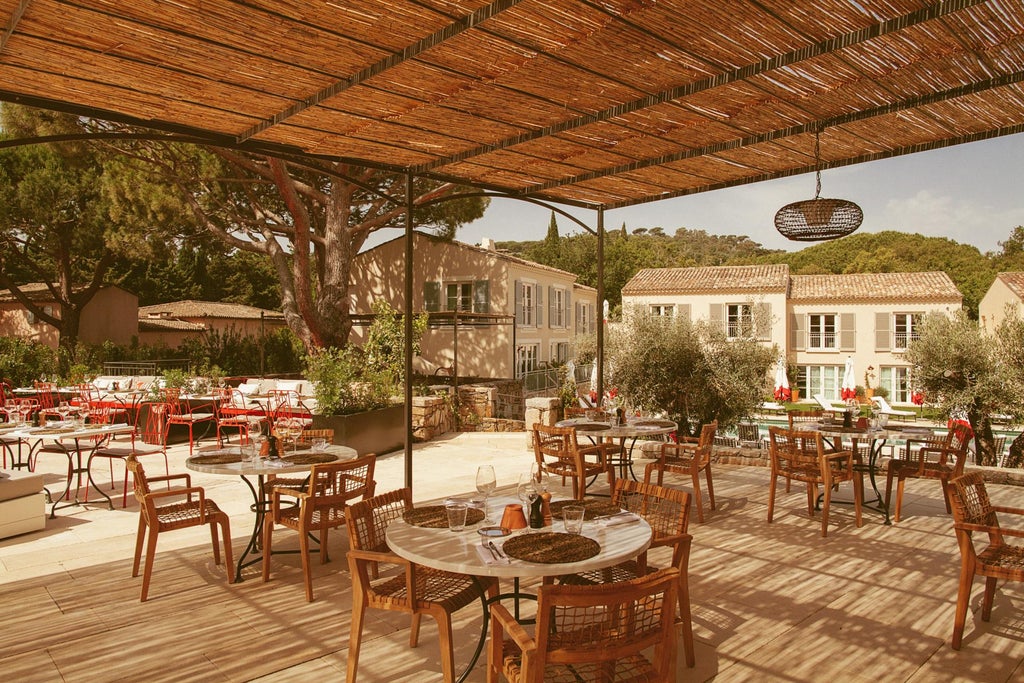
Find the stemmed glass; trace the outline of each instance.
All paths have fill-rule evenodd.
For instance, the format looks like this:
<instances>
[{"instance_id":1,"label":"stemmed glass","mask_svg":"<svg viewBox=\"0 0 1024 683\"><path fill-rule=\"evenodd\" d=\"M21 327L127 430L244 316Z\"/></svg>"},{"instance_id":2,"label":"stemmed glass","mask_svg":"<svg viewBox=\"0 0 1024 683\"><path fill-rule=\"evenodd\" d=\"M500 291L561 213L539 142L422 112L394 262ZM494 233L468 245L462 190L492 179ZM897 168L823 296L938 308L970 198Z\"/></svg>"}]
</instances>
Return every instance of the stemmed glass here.
<instances>
[{"instance_id":1,"label":"stemmed glass","mask_svg":"<svg viewBox=\"0 0 1024 683\"><path fill-rule=\"evenodd\" d=\"M62 423L66 423L70 412L71 408L70 404L66 401L61 401L58 405L57 411L60 416Z\"/></svg>"},{"instance_id":2,"label":"stemmed glass","mask_svg":"<svg viewBox=\"0 0 1024 683\"><path fill-rule=\"evenodd\" d=\"M485 521L490 521L488 509L488 499L491 494L496 488L496 478L493 466L489 465L478 466L476 477L476 488L479 493L484 496L484 509Z\"/></svg>"}]
</instances>

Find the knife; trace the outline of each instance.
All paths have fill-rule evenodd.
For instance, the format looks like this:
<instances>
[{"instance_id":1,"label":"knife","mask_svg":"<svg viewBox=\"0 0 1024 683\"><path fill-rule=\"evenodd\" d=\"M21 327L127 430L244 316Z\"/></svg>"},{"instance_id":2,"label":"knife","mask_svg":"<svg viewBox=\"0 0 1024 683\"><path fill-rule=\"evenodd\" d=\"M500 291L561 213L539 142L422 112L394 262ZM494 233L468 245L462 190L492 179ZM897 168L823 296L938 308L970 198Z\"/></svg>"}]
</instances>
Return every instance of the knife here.
<instances>
[{"instance_id":1,"label":"knife","mask_svg":"<svg viewBox=\"0 0 1024 683\"><path fill-rule=\"evenodd\" d=\"M493 558L496 562L500 561L500 557L497 555L495 546L494 546L493 542L489 542L487 546L486 546Z\"/></svg>"},{"instance_id":2,"label":"knife","mask_svg":"<svg viewBox=\"0 0 1024 683\"><path fill-rule=\"evenodd\" d=\"M488 546L492 553L497 555L498 559L508 559L506 555L492 542L494 541L488 541Z\"/></svg>"}]
</instances>

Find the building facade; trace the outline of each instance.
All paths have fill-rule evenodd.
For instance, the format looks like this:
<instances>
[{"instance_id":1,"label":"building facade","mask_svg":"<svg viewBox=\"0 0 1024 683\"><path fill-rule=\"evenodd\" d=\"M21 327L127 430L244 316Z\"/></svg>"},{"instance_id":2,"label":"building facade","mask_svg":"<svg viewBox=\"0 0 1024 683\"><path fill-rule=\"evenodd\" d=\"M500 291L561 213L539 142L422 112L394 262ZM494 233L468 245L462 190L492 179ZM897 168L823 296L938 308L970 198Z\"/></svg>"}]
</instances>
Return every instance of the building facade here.
<instances>
[{"instance_id":1,"label":"building facade","mask_svg":"<svg viewBox=\"0 0 1024 683\"><path fill-rule=\"evenodd\" d=\"M490 240L475 246L414 232L413 302L410 310L429 313L429 325L423 339L417 370L426 373L439 369L455 369L462 376L487 377L518 377L543 366L564 363L574 358L576 336L595 332L598 312L595 289L577 284L574 274L498 252ZM398 311L406 310L404 299L404 264L405 242L402 236L361 253L354 259L351 277L351 311L355 320L351 339L360 346L365 340L374 302L382 298Z\"/></svg>"},{"instance_id":2,"label":"building facade","mask_svg":"<svg viewBox=\"0 0 1024 683\"><path fill-rule=\"evenodd\" d=\"M623 306L657 315L682 316L691 320L703 319L722 328L729 337L754 337L767 345L775 345L790 368L790 382L805 398L817 394L838 401L847 357L852 359L858 385L887 388L891 403L910 403L910 367L903 357L909 342L916 338L923 315L932 312L951 313L962 308L962 295L944 272L790 275L787 265L652 269L641 271L623 288Z\"/></svg>"},{"instance_id":3,"label":"building facade","mask_svg":"<svg viewBox=\"0 0 1024 683\"><path fill-rule=\"evenodd\" d=\"M184 340L213 332L258 338L286 325L282 313L241 304L190 300L183 300L141 307L137 311L139 344L177 348Z\"/></svg>"},{"instance_id":4,"label":"building facade","mask_svg":"<svg viewBox=\"0 0 1024 683\"><path fill-rule=\"evenodd\" d=\"M79 339L84 343L97 344L109 341L119 344L129 344L138 331L137 309L139 300L136 295L115 285L105 285L100 288L82 311L79 328ZM0 295L0 335L34 341L56 349L59 343L59 334L56 328L40 320L7 290L1 290ZM20 286L21 291L46 312L57 317L61 318L61 308L44 283L33 283Z\"/></svg>"},{"instance_id":5,"label":"building facade","mask_svg":"<svg viewBox=\"0 0 1024 683\"><path fill-rule=\"evenodd\" d=\"M979 321L985 331L989 333L993 333L1006 315L1008 307L1017 312L1018 316L1024 318L1024 272L1000 272L996 277L979 304Z\"/></svg>"}]
</instances>

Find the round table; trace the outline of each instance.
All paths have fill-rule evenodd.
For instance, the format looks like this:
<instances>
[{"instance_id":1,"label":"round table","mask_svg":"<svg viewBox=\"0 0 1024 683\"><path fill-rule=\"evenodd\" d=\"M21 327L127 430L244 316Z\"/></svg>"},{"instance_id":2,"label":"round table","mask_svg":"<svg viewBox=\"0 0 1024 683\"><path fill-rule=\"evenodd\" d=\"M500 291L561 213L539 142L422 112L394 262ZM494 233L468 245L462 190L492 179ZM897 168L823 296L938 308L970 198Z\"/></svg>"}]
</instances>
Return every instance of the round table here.
<instances>
[{"instance_id":1,"label":"round table","mask_svg":"<svg viewBox=\"0 0 1024 683\"><path fill-rule=\"evenodd\" d=\"M186 459L186 467L195 471L210 474L239 476L249 488L253 498L251 509L256 515L252 534L245 550L240 557L237 564L235 582L242 582L242 569L263 560L261 556L246 561L247 557L260 549L260 535L267 506L267 502L264 485L267 475L277 475L311 471L313 464L283 464L285 460L279 460L277 465L271 465L267 459L262 459L258 464L243 458L240 462L224 463L205 463L195 460L199 456L224 453L241 454L241 446L231 446L197 451L197 456ZM353 459L359 456L355 449L340 445L328 445L324 452L335 455L335 461ZM249 479L256 476L256 484Z\"/></svg>"},{"instance_id":2,"label":"round table","mask_svg":"<svg viewBox=\"0 0 1024 683\"><path fill-rule=\"evenodd\" d=\"M608 422L595 421L584 417L567 419L557 422L555 426L562 427L577 427L577 436L582 435L593 439L600 438L619 439L623 457L612 462L620 469L620 479L628 471L634 482L638 480L632 468L632 454L636 441L641 437L665 436L676 432L678 428L677 422L665 419L629 417L624 424L612 425ZM632 439L628 448L624 445L627 439ZM594 429L588 430L587 425L594 425Z\"/></svg>"},{"instance_id":3,"label":"round table","mask_svg":"<svg viewBox=\"0 0 1024 683\"><path fill-rule=\"evenodd\" d=\"M597 556L577 562L545 564L512 559L509 563L487 563L477 550L483 538L477 531L484 523L473 525L460 532L453 532L445 528L428 528L413 526L398 518L387 527L386 536L388 547L399 557L430 568L473 576L485 576L515 579L514 592L499 594L494 600L528 597L519 592L518 582L521 578L555 576L605 568L634 558L649 548L652 538L652 529L644 519L607 527L595 521L585 521L582 534L597 541L601 545ZM489 602L481 588L481 599L484 616L480 640L471 660L458 680L463 681L473 668L483 649L487 636ZM535 530L523 529L505 537L491 539L500 550L506 540ZM496 502L501 510L508 503L519 503L518 499L497 497ZM553 525L537 531L561 531L561 521L556 519ZM515 613L518 619L518 601Z\"/></svg>"}]
</instances>

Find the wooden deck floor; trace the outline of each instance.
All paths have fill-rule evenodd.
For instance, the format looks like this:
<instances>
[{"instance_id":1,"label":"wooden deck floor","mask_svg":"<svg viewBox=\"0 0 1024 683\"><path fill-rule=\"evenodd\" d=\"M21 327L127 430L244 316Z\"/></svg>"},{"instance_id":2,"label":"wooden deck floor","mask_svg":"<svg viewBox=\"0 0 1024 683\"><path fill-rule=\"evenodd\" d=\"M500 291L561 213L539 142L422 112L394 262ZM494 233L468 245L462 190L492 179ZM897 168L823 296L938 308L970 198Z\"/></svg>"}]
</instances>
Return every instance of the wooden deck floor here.
<instances>
[{"instance_id":1,"label":"wooden deck floor","mask_svg":"<svg viewBox=\"0 0 1024 683\"><path fill-rule=\"evenodd\" d=\"M909 482L902 523L887 528L878 515L866 512L864 527L855 528L851 509L836 505L828 538L820 539L818 521L807 518L803 492L779 493L775 523L766 524L767 470L723 465L714 469L718 510L691 526L694 542L690 571L697 652L696 670L680 669L680 680L751 681L1024 681L1024 588L1001 583L990 623L980 622L981 581L976 581L964 646L959 653L949 648L960 558L936 482ZM162 535L148 603L138 602L140 580L129 577L138 509L132 502L126 510L90 505L60 511L45 531L0 541L0 604L4 610L0 665L4 681L284 681L339 680L345 674L351 594L343 532L332 537L330 564L315 564L315 603L305 603L298 556L275 556L273 580L264 584L250 568L243 583L228 585L223 567L214 565L206 530L182 531ZM531 460L523 434L464 434L418 446L414 482L418 501L470 489L477 463L495 463L500 484L511 484ZM418 648L408 649L408 618L370 613L360 664L361 681L424 681L441 679L435 628L426 621ZM193 475L231 516L235 552L240 553L251 529L248 492L235 478ZM479 630L480 613L468 609L456 619L457 667L467 662ZM402 485L401 453L380 459L378 492ZM1017 487L992 486L994 499L1019 506L1023 492ZM172 450L171 471L183 471L187 447ZM40 462L50 481L58 479L61 462ZM276 537L294 546L294 535L286 531ZM481 663L469 680L485 680Z\"/></svg>"}]
</instances>

